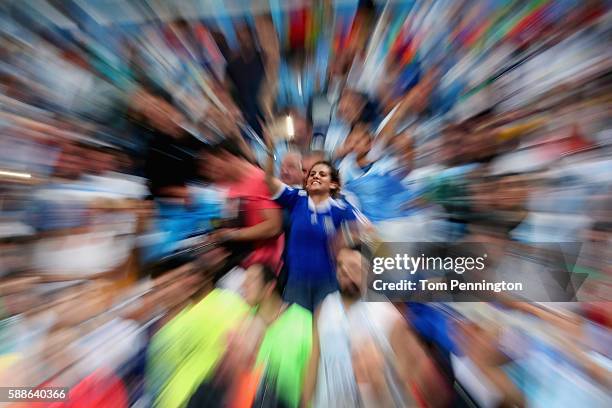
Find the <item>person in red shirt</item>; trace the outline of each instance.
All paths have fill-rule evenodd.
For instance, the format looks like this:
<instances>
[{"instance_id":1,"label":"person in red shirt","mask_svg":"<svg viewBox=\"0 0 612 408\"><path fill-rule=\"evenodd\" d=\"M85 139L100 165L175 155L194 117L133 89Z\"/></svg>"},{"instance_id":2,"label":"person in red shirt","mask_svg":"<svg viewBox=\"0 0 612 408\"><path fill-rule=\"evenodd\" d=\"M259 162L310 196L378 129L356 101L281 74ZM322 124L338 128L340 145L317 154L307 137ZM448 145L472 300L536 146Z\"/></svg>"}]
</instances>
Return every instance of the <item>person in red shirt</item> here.
<instances>
[{"instance_id":1,"label":"person in red shirt","mask_svg":"<svg viewBox=\"0 0 612 408\"><path fill-rule=\"evenodd\" d=\"M230 141L226 140L217 145L207 149L202 154L204 173L215 183L227 189L227 199L239 199L244 227L235 229L219 229L213 235L213 239L221 241L250 242L253 246L253 251L240 265L245 269L254 264L264 264L269 265L277 271L279 267L285 239L282 235L282 212L280 206L272 199L266 183L264 171L247 161L237 147Z\"/></svg>"}]
</instances>

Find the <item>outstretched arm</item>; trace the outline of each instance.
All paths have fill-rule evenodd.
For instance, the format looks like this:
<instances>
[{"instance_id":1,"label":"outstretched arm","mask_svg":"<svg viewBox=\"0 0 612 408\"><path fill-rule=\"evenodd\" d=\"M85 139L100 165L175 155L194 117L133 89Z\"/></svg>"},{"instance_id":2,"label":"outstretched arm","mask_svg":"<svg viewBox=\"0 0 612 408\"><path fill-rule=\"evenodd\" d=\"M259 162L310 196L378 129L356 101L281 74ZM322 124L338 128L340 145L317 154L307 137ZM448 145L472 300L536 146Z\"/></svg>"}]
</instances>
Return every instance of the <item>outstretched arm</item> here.
<instances>
[{"instance_id":1,"label":"outstretched arm","mask_svg":"<svg viewBox=\"0 0 612 408\"><path fill-rule=\"evenodd\" d=\"M266 144L267 150L267 159L265 169L265 181L269 189L272 196L276 196L282 187L282 182L275 177L275 164L274 149L272 141L267 128L264 132L264 140Z\"/></svg>"},{"instance_id":2,"label":"outstretched arm","mask_svg":"<svg viewBox=\"0 0 612 408\"><path fill-rule=\"evenodd\" d=\"M282 213L280 209L265 209L260 211L263 221L253 226L240 229L234 232L233 239L235 241L252 241L272 238L279 235L282 231Z\"/></svg>"}]
</instances>

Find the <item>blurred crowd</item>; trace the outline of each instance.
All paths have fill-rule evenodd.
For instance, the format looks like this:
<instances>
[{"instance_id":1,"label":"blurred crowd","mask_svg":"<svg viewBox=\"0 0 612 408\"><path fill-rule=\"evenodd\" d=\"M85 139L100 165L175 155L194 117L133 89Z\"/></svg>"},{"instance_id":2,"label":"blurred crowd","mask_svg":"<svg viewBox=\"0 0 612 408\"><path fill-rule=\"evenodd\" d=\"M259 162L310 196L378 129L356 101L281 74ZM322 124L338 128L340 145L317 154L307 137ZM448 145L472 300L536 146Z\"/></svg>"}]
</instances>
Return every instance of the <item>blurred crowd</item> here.
<instances>
[{"instance_id":1,"label":"blurred crowd","mask_svg":"<svg viewBox=\"0 0 612 408\"><path fill-rule=\"evenodd\" d=\"M611 7L606 0L453 1L276 0L226 1L6 0L0 8L0 387L70 387L68 402L0 402L0 406L107 407L272 407L489 407L510 406L611 407L612 359L612 238ZM577 244L575 258L566 263L572 293L518 298L502 296L494 302L364 302L368 260L373 248L401 242L485 243L495 249L489 256L504 277L546 269L536 250L539 243Z\"/></svg>"}]
</instances>

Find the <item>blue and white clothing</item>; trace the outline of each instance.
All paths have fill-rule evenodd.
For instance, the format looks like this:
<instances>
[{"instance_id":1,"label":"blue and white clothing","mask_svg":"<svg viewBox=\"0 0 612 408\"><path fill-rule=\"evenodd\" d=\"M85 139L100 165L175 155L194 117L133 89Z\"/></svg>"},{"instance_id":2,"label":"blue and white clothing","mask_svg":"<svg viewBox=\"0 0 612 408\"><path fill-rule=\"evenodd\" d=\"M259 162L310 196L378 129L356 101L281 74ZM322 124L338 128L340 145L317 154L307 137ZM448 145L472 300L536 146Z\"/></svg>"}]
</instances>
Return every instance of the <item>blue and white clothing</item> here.
<instances>
[{"instance_id":1,"label":"blue and white clothing","mask_svg":"<svg viewBox=\"0 0 612 408\"><path fill-rule=\"evenodd\" d=\"M333 156L334 153L345 141L350 132L350 126L339 119L333 118L326 134L324 145L324 149L326 153Z\"/></svg>"},{"instance_id":2,"label":"blue and white clothing","mask_svg":"<svg viewBox=\"0 0 612 408\"><path fill-rule=\"evenodd\" d=\"M195 234L201 234L212 230L211 220L223 217L224 192L208 186L190 186L191 205L187 205L179 203L167 202L156 200L156 212L151 230L140 238L142 262L153 262L171 254L179 249L181 241Z\"/></svg>"},{"instance_id":3,"label":"blue and white clothing","mask_svg":"<svg viewBox=\"0 0 612 408\"><path fill-rule=\"evenodd\" d=\"M338 233L349 227L348 223L357 219L358 214L354 208L344 200L336 200L331 197L316 206L305 190L292 188L283 184L279 192L273 198L289 212L291 225L290 233L287 244L287 257L289 274L285 291L285 300L297 303L312 310L328 294L338 289L333 258L330 248L330 241Z\"/></svg>"},{"instance_id":4,"label":"blue and white clothing","mask_svg":"<svg viewBox=\"0 0 612 408\"><path fill-rule=\"evenodd\" d=\"M340 174L347 200L361 211L373 222L400 218L409 215L408 211L404 209L404 205L415 198L414 193L402 185L399 175L394 174L394 170L397 168L396 161L392 156L372 163L365 168L359 167L353 153L342 161L339 167Z\"/></svg>"},{"instance_id":5,"label":"blue and white clothing","mask_svg":"<svg viewBox=\"0 0 612 408\"><path fill-rule=\"evenodd\" d=\"M397 160L391 156L387 156L380 158L364 168L360 167L357 163L356 155L352 152L342 160L338 166L338 170L340 174L343 183L349 183L357 178L367 175L382 175L390 173L398 167Z\"/></svg>"}]
</instances>

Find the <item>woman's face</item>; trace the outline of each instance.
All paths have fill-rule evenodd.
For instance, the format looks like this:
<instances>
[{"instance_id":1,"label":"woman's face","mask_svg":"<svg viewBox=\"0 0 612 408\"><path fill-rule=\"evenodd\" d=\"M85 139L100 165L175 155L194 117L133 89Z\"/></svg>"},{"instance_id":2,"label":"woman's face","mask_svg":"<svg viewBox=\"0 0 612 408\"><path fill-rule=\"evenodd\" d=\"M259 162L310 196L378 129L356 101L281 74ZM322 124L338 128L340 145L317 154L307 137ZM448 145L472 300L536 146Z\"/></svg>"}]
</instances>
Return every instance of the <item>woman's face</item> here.
<instances>
[{"instance_id":1,"label":"woman's face","mask_svg":"<svg viewBox=\"0 0 612 408\"><path fill-rule=\"evenodd\" d=\"M329 194L331 190L334 190L338 188L337 183L332 181L331 176L331 170L328 165L322 164L317 164L312 167L308 175L306 185L306 190L310 193Z\"/></svg>"}]
</instances>

